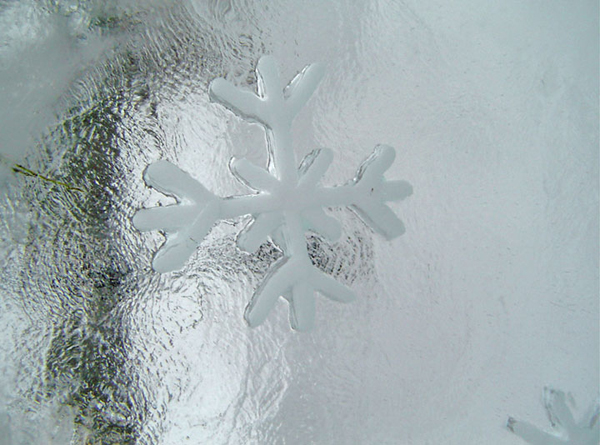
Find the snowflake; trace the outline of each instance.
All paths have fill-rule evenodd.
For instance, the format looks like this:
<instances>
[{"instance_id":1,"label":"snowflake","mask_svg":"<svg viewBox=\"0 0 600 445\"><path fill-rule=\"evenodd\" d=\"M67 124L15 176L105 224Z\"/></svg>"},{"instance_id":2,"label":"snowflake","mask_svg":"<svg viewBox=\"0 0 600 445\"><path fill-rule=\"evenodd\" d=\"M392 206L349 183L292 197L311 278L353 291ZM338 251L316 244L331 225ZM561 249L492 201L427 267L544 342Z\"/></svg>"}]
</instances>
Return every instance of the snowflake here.
<instances>
[{"instance_id":1,"label":"snowflake","mask_svg":"<svg viewBox=\"0 0 600 445\"><path fill-rule=\"evenodd\" d=\"M560 435L547 433L526 422L517 421L511 416L508 420L507 427L513 432L532 445L598 445L600 441L600 401L598 401L580 421L576 422L571 411L567 405L565 394L561 391L545 388L544 393L544 403L548 417L552 425Z\"/></svg>"},{"instance_id":2,"label":"snowflake","mask_svg":"<svg viewBox=\"0 0 600 445\"><path fill-rule=\"evenodd\" d=\"M334 158L330 149L318 149L307 155L297 169L292 144L291 129L292 121L314 92L323 75L322 67L315 64L307 66L284 89L273 57L265 56L257 64L258 94L239 89L224 79L216 79L209 85L210 98L223 105L245 120L258 123L265 127L269 157L267 170L259 167L244 159L232 159L230 169L237 178L257 193L249 195L221 198L214 195L188 174L169 162L159 161L149 166L144 173L146 184L178 200L174 205L139 210L132 221L140 231L161 230L166 234L166 241L153 258L153 268L158 272L169 272L182 267L218 220L237 218L243 215L251 215L251 221L237 236L237 245L250 253L270 238L285 254L271 268L253 296L244 316L251 327L262 324L280 296L290 301L290 325L297 330L308 330L313 326L315 311L315 291L337 301L348 302L354 299L353 291L314 267L308 255L305 232L312 231L334 242L341 236L341 226L337 220L327 215L323 209L333 207L349 207L370 227L390 240L404 232L403 224L384 202L404 199L412 193L412 186L404 181L386 181L383 176L395 158L394 148L379 145L361 166L355 178L344 185L330 188L322 187L319 183Z\"/></svg>"}]
</instances>

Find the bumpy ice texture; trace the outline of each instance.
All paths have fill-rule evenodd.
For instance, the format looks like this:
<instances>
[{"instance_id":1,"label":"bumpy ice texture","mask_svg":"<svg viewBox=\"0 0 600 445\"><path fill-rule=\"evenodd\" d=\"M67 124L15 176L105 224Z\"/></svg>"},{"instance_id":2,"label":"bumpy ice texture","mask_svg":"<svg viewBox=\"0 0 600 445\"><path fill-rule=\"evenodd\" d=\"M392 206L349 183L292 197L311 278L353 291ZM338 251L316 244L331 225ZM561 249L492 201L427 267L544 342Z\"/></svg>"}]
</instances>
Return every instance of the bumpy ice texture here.
<instances>
[{"instance_id":1,"label":"bumpy ice texture","mask_svg":"<svg viewBox=\"0 0 600 445\"><path fill-rule=\"evenodd\" d=\"M394 148L379 145L359 169L356 177L343 186L326 188L318 184L334 158L330 149L318 149L307 155L298 168L292 146L291 127L292 121L314 92L323 75L322 67L316 64L309 65L284 88L274 59L265 55L257 65L258 95L239 89L224 79L214 79L209 88L211 99L225 106L243 119L265 126L269 156L268 169L263 169L244 159L232 159L230 169L237 178L257 193L249 195L221 198L214 195L188 174L169 162L159 161L149 166L144 175L147 184L161 192L175 197L179 201L175 205L140 210L133 218L134 225L141 231L161 230L166 233L167 240L154 257L153 268L159 272L168 272L182 268L196 248L218 220L251 215L250 223L238 234L237 245L250 253L269 238L283 250L284 256L273 265L254 294L244 316L251 327L261 325L280 296L290 301L290 325L297 330L309 330L313 327L315 311L315 291L339 302L351 302L355 297L350 289L314 267L308 255L305 232L311 230L334 242L341 236L340 222L324 213L324 207L350 207L369 226L389 240L404 233L404 225L384 202L404 199L412 193L412 186L404 181L386 181L383 176L395 158Z\"/></svg>"},{"instance_id":2,"label":"bumpy ice texture","mask_svg":"<svg viewBox=\"0 0 600 445\"><path fill-rule=\"evenodd\" d=\"M567 405L565 394L561 391L545 388L544 395L544 402L548 417L557 434L552 434L544 432L529 423L518 421L510 417L507 424L508 428L527 442L533 445L598 445L600 441L600 401L593 405L586 415L578 422L576 422L571 411Z\"/></svg>"}]
</instances>

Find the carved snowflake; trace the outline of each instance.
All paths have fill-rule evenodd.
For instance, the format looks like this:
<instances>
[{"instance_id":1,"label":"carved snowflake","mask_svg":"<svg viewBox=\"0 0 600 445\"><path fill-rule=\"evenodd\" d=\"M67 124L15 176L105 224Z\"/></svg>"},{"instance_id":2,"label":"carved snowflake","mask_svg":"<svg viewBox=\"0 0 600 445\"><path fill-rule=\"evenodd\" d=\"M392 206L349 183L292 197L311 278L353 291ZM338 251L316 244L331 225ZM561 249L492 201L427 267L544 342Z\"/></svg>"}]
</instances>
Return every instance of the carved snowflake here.
<instances>
[{"instance_id":1,"label":"carved snowflake","mask_svg":"<svg viewBox=\"0 0 600 445\"><path fill-rule=\"evenodd\" d=\"M552 425L556 430L558 434L547 433L526 422L517 421L511 416L508 420L507 427L513 432L532 445L598 445L600 441L600 401L593 405L587 414L582 418L580 422L576 422L566 402L565 394L561 391L545 388L544 393L544 403L548 417Z\"/></svg>"},{"instance_id":2,"label":"carved snowflake","mask_svg":"<svg viewBox=\"0 0 600 445\"><path fill-rule=\"evenodd\" d=\"M315 306L314 295L316 291L336 301L349 302L355 298L351 290L314 267L308 255L305 231L313 231L334 242L340 237L341 229L339 222L324 212L325 207L350 207L368 225L389 240L405 232L402 223L384 202L404 199L412 193L412 186L404 181L386 181L383 176L395 158L394 148L379 145L359 169L356 177L345 185L331 188L322 187L319 183L334 158L330 149L315 150L305 157L298 169L292 147L291 127L293 119L308 100L320 82L324 71L318 64L309 65L283 89L274 58L266 56L260 59L257 67L258 95L237 88L224 79L215 79L209 86L210 97L246 120L259 123L265 127L269 157L268 169L261 168L244 159L232 159L230 167L233 174L257 193L249 195L224 198L215 196L185 172L169 162L159 161L149 166L143 175L147 184L161 192L176 197L178 204L141 210L134 216L133 223L140 231L161 230L166 234L166 241L153 258L153 268L159 272L173 271L181 268L217 221L251 214L251 222L238 234L237 245L250 253L270 238L285 255L272 266L247 307L245 317L251 327L262 324L280 295L290 302L290 325L297 330L309 330L314 323Z\"/></svg>"}]
</instances>

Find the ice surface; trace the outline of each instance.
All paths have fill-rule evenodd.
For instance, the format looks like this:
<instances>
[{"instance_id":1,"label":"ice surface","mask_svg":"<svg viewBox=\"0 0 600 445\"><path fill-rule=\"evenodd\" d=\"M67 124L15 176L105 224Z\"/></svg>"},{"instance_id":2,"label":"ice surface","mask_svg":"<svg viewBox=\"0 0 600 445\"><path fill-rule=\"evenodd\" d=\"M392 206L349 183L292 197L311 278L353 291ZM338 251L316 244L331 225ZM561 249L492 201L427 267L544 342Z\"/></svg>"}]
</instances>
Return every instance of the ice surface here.
<instances>
[{"instance_id":1,"label":"ice surface","mask_svg":"<svg viewBox=\"0 0 600 445\"><path fill-rule=\"evenodd\" d=\"M295 444L526 445L526 441L505 427L508 415L558 436L539 399L545 386L564 389L573 418L579 422L598 398L599 353L598 2L389 0L349 1L141 0L0 0L0 152L33 171L86 190L80 193L6 168L9 179L0 198L0 437L31 445L47 445L56 430L76 444ZM161 159L187 172L214 196L266 195L272 183L263 125L251 124L209 99L210 81L223 77L237 88L254 93L258 88L255 67L262 54L274 56L285 82L309 63L324 67L320 88L297 114L291 132L296 174L311 170L324 190L346 182L376 144L394 147L398 158L385 173L387 180L406 179L417 191L409 200L386 203L406 223L406 234L388 241L356 217L357 208L325 208L319 235L307 230L307 251L313 266L357 295L351 305L316 296L314 328L300 335L290 334L288 304L276 304L263 325L251 330L242 316L250 296L284 253L266 234L277 217L268 217L247 233L252 216L223 220L212 228L181 271L162 274L151 269L152 259L166 239L157 231L139 232L131 222L139 208L172 207L178 201L141 181L147 166Z\"/></svg>"},{"instance_id":2,"label":"ice surface","mask_svg":"<svg viewBox=\"0 0 600 445\"><path fill-rule=\"evenodd\" d=\"M325 188L318 185L333 159L331 149L316 150L306 156L298 169L292 147L291 128L293 120L315 90L323 74L320 65L308 65L283 89L275 59L264 55L257 64L258 95L237 88L222 78L210 83L210 96L246 120L258 122L266 128L270 173L243 159L233 159L230 165L232 171L244 184L257 191L257 195L221 199L212 194L186 173L166 161L159 161L149 166L144 176L147 184L164 193L172 195L180 201L178 205L141 210L134 216L133 223L140 231L163 229L168 237L153 261L153 268L160 273L181 269L218 220L252 214L252 219L238 236L238 246L252 252L271 237L285 255L274 264L254 294L246 310L245 318L252 328L262 324L280 296L290 302L290 324L295 330L305 331L313 328L315 313L314 295L316 291L336 301L347 302L356 299L351 290L318 270L310 261L304 236L307 230L324 235L331 241L337 241L341 233L339 222L324 213L323 207L351 206L369 226L390 240L404 233L404 225L384 202L403 199L412 193L412 186L404 181L386 181L383 175L390 167L395 157L395 150L388 146L378 147L359 169L357 177L344 186Z\"/></svg>"},{"instance_id":3,"label":"ice surface","mask_svg":"<svg viewBox=\"0 0 600 445\"><path fill-rule=\"evenodd\" d=\"M87 27L80 28L83 9L78 7L69 12L59 7L55 14L46 14L42 8L34 8L34 2L24 1L20 2L3 2L0 6L0 26L3 31L0 36L0 102L2 106L0 110L0 193L11 175L13 166L23 162L39 142L40 136L52 123L71 84L113 44L108 35L102 36Z\"/></svg>"}]
</instances>

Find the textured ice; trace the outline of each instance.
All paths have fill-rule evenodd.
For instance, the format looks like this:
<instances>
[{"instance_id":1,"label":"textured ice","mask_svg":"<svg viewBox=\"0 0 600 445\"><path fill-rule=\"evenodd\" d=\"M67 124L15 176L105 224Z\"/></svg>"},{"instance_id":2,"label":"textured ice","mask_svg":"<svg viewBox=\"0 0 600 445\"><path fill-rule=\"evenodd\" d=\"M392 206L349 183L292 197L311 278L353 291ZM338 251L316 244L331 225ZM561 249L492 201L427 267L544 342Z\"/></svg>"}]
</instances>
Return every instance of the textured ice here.
<instances>
[{"instance_id":1,"label":"textured ice","mask_svg":"<svg viewBox=\"0 0 600 445\"><path fill-rule=\"evenodd\" d=\"M285 255L274 264L254 294L244 316L251 327L262 324L280 296L290 302L290 325L297 330L309 330L313 327L315 312L314 293L318 292L336 301L349 302L356 298L351 290L314 266L308 255L305 233L311 230L334 242L340 237L341 229L339 222L326 214L323 208L344 206L353 209L364 222L389 240L404 233L404 225L384 202L404 199L412 193L412 186L405 181L387 181L383 175L395 159L395 150L388 146L380 145L360 167L355 178L342 186L326 188L319 184L334 157L330 149L317 149L306 156L298 168L292 147L291 126L295 117L316 89L323 75L322 66L315 64L307 66L284 89L274 58L265 55L257 64L258 95L238 88L224 79L215 79L210 86L210 97L247 121L256 122L265 127L269 152L268 170L259 167L245 159L231 159L230 169L238 179L257 193L250 195L221 198L214 195L187 173L169 162L159 161L149 166L145 173L145 183L161 192L176 197L179 203L165 207L142 209L134 217L133 223L140 231L161 230L167 234L167 240L154 257L153 268L160 273L181 269L217 221L249 214L253 217L237 238L237 246L251 253L270 237Z\"/></svg>"},{"instance_id":2,"label":"textured ice","mask_svg":"<svg viewBox=\"0 0 600 445\"><path fill-rule=\"evenodd\" d=\"M533 445L598 445L600 441L600 401L594 404L578 423L576 422L572 413L566 402L566 397L563 391L546 388L544 392L544 402L548 417L557 434L547 433L526 422L518 421L511 417L508 421L508 428L527 442Z\"/></svg>"},{"instance_id":3,"label":"textured ice","mask_svg":"<svg viewBox=\"0 0 600 445\"><path fill-rule=\"evenodd\" d=\"M0 152L9 157L8 180L0 195L0 442L48 445L57 422L66 434L56 444L301 444L528 445L525 440L505 427L508 415L558 437L541 402L542 382L568 390L567 404L578 422L597 397L599 381L599 299L598 2L574 2L320 1L88 0L0 1ZM377 142L393 146L399 158L384 175L418 185L418 198L388 204L407 225L407 235L388 243L345 208L324 211L342 224L342 237L334 244L312 233L307 237L311 261L323 272L350 287L359 298L346 306L317 295L316 322L311 334L279 335L288 325L288 304L279 300L261 327L249 330L242 314L251 296L282 252L269 241L251 255L236 246L236 237L247 217L216 224L181 272L149 273L152 255L166 239L158 231L141 234L130 222L138 208L176 203L143 183L143 170L158 159L168 160L186 171L212 193L222 197L251 193L228 170L229 157L236 155L264 169L267 164L263 126L249 124L218 104L209 104L208 84L224 74L236 85L253 91L257 58L267 52L277 57L284 84L309 62L326 62L327 75L292 125L297 163L315 147L332 147L335 157L322 183L327 186L345 184ZM117 43L114 49L85 67L76 60L96 37ZM87 189L81 194L12 171L15 162L46 176ZM80 12L91 17L85 40L68 30L69 19Z\"/></svg>"}]
</instances>

